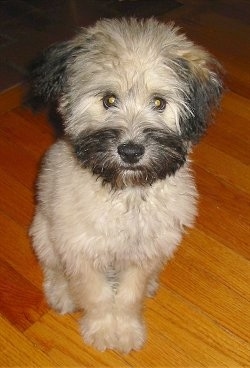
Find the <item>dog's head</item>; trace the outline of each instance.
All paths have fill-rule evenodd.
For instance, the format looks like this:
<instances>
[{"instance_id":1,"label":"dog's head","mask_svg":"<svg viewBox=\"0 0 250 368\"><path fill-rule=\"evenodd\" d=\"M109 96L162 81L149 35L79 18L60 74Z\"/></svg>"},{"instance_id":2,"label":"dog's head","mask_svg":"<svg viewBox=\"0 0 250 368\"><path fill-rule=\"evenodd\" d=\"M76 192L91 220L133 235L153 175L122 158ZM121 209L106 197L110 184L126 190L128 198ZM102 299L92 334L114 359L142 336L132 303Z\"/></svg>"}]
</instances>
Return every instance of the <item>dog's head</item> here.
<instances>
[{"instance_id":1,"label":"dog's head","mask_svg":"<svg viewBox=\"0 0 250 368\"><path fill-rule=\"evenodd\" d=\"M191 145L197 143L206 130L213 110L218 105L222 90L218 63L205 51L191 42L171 24L167 25L161 24L154 20L138 21L134 19L126 20L104 20L97 22L95 26L81 31L73 40L52 46L32 65L31 76L33 94L44 102L57 101L64 123L65 133L73 147L75 155L83 167L89 169L106 183L110 183L113 188L122 188L129 185L145 185L174 174L185 162Z\"/></svg>"}]
</instances>

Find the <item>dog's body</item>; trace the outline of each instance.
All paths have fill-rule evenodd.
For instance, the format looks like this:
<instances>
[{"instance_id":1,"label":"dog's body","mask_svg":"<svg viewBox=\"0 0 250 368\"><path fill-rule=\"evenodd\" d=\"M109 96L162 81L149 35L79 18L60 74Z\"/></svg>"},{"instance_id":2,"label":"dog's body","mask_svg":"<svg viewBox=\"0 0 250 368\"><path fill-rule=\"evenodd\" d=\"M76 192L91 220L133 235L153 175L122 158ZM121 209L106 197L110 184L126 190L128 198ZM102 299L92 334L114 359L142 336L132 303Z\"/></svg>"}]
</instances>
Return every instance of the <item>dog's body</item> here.
<instances>
[{"instance_id":1,"label":"dog's body","mask_svg":"<svg viewBox=\"0 0 250 368\"><path fill-rule=\"evenodd\" d=\"M65 137L57 141L46 155L38 184L38 204L31 231L36 252L44 270L46 296L51 306L63 313L83 308L86 312L81 325L82 333L86 341L101 350L111 348L127 352L141 347L145 339L145 329L141 314L144 295L153 295L157 287L157 276L165 261L172 256L181 239L184 228L192 226L196 212L196 191L189 165L188 155L193 144L197 142L207 128L210 111L218 103L222 87L216 70L216 63L208 54L181 35L171 26L166 26L153 20L142 22L122 20L100 21L94 27L83 31L74 40L49 49L34 67L32 73L34 94L44 101L57 101L64 121Z\"/></svg>"}]
</instances>

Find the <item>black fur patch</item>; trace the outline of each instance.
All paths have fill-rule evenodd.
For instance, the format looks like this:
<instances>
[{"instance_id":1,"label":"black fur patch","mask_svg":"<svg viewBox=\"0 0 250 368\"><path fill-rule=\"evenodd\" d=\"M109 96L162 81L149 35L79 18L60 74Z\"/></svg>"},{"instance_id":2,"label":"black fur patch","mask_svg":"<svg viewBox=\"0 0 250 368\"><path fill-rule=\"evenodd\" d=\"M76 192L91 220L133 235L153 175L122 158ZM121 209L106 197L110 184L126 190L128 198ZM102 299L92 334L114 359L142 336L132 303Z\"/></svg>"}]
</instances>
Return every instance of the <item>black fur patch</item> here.
<instances>
[{"instance_id":1,"label":"black fur patch","mask_svg":"<svg viewBox=\"0 0 250 368\"><path fill-rule=\"evenodd\" d=\"M219 72L215 71L210 72L207 79L203 78L199 78L198 74L193 73L187 61L183 59L178 59L177 63L178 65L177 73L185 82L188 88L188 92L184 97L185 102L188 106L192 114L189 114L189 117L181 117L180 122L180 126L183 138L190 141L194 144L197 143L206 131L212 117L213 110L218 107L223 89L223 87Z\"/></svg>"},{"instance_id":2,"label":"black fur patch","mask_svg":"<svg viewBox=\"0 0 250 368\"><path fill-rule=\"evenodd\" d=\"M160 129L144 129L146 144L150 148L152 170L151 170L155 172L155 176L160 179L165 179L167 176L174 175L177 170L185 164L187 155L187 146L186 142L182 140L180 136L171 131Z\"/></svg>"},{"instance_id":3,"label":"black fur patch","mask_svg":"<svg viewBox=\"0 0 250 368\"><path fill-rule=\"evenodd\" d=\"M119 155L115 153L119 144L122 134L122 130L116 129L104 129L96 131L87 131L82 133L73 143L74 150L77 158L82 166L91 170L93 174L102 179L103 184L109 183L113 189L121 189L127 186L132 186L151 185L157 180L161 180L166 178L166 176L174 175L177 170L185 164L187 153L186 143L183 142L180 137L172 132L154 129L145 129L143 139L141 142L145 147L145 152L147 155L146 163L142 164L143 160L131 165L121 162L118 157Z\"/></svg>"},{"instance_id":4,"label":"black fur patch","mask_svg":"<svg viewBox=\"0 0 250 368\"><path fill-rule=\"evenodd\" d=\"M34 108L39 108L43 106L56 101L58 97L62 94L66 84L67 75L66 71L68 65L82 48L74 45L69 41L53 45L43 52L30 66L28 70L28 81L30 85L30 90L28 96L29 103Z\"/></svg>"},{"instance_id":5,"label":"black fur patch","mask_svg":"<svg viewBox=\"0 0 250 368\"><path fill-rule=\"evenodd\" d=\"M118 142L121 132L119 129L105 128L95 131L86 131L81 134L73 143L74 150L77 158L83 167L88 168L92 171L92 173L102 178L104 183L110 182L111 183L115 182L115 178L118 166L112 159L112 149L118 145Z\"/></svg>"}]
</instances>

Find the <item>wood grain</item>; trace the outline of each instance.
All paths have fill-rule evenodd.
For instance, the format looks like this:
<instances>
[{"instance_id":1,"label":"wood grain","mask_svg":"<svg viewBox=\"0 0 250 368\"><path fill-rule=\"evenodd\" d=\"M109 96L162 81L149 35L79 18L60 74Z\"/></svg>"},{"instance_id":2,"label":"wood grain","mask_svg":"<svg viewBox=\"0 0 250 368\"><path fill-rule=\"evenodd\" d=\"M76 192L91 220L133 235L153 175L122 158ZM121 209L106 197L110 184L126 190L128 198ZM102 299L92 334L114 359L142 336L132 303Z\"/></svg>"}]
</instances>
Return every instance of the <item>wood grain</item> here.
<instances>
[{"instance_id":1,"label":"wood grain","mask_svg":"<svg viewBox=\"0 0 250 368\"><path fill-rule=\"evenodd\" d=\"M0 94L0 114L4 113L21 105L26 92L26 87L22 84L18 84Z\"/></svg>"},{"instance_id":2,"label":"wood grain","mask_svg":"<svg viewBox=\"0 0 250 368\"><path fill-rule=\"evenodd\" d=\"M199 213L195 227L187 233L176 255L161 274L161 285L156 297L145 302L145 316L148 328L148 340L143 350L126 356L111 351L100 353L84 344L79 333L78 325L79 313L65 316L58 315L47 307L42 290L42 272L31 249L28 234L28 229L34 209L34 186L41 157L54 140L54 135L44 113L34 114L20 103L21 87L0 97L0 206L0 311L0 367L77 367L231 367L250 367L249 325L250 297L249 244L250 222L250 174L249 170L250 154L250 85L249 81L250 57L248 2L243 0L215 1L182 0L183 6L162 17L165 21L173 18L197 42L205 46L220 59L226 70L227 90L220 110L207 135L193 153L194 172L200 194Z\"/></svg>"}]
</instances>

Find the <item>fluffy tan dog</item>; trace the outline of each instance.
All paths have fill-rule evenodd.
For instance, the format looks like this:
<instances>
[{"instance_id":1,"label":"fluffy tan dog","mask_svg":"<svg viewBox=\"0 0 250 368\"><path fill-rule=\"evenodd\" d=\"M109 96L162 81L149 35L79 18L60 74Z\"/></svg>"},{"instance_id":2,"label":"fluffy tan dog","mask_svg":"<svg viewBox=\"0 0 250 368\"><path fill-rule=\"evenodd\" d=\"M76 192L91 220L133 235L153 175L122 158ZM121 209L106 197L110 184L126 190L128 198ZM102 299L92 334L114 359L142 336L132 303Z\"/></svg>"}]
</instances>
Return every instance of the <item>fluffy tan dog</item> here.
<instances>
[{"instance_id":1,"label":"fluffy tan dog","mask_svg":"<svg viewBox=\"0 0 250 368\"><path fill-rule=\"evenodd\" d=\"M38 200L35 216L30 232L35 250L44 271L44 289L49 304L62 314L84 309L84 314L81 324L81 332L86 342L100 350L115 349L126 353L133 349L140 349L145 341L145 328L141 312L145 296L152 296L157 288L157 276L164 263L172 256L181 240L184 228L192 226L196 213L196 202L197 194L191 171L188 156L193 144L197 143L207 128L213 108L218 105L222 89L216 61L205 51L191 42L172 25L161 24L153 19L143 21L123 20L101 20L92 27L81 31L73 40L50 47L31 68L32 94L44 103L57 103L64 125L64 136L51 147L44 159L38 182Z\"/></svg>"}]
</instances>

